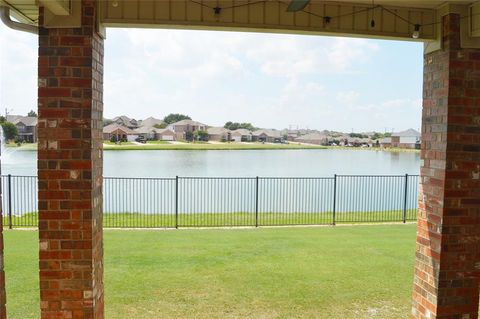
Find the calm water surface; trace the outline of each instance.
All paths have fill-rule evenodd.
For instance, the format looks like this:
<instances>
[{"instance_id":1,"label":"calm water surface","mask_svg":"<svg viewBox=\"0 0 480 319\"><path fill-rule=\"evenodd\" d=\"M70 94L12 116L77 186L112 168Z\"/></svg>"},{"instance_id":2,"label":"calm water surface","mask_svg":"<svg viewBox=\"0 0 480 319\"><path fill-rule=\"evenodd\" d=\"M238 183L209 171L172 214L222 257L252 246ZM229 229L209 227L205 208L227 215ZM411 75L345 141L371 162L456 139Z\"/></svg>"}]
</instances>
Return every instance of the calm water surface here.
<instances>
[{"instance_id":1,"label":"calm water surface","mask_svg":"<svg viewBox=\"0 0 480 319\"><path fill-rule=\"evenodd\" d=\"M361 150L251 150L223 151L170 151L166 150L154 151L104 151L104 176L113 177L162 177L187 176L241 176L290 177L294 176L303 177L328 177L335 174L388 175L419 174L420 166L420 157L419 153L407 152L401 153ZM26 151L16 151L2 158L2 174L23 175L36 175L36 152Z\"/></svg>"}]
</instances>

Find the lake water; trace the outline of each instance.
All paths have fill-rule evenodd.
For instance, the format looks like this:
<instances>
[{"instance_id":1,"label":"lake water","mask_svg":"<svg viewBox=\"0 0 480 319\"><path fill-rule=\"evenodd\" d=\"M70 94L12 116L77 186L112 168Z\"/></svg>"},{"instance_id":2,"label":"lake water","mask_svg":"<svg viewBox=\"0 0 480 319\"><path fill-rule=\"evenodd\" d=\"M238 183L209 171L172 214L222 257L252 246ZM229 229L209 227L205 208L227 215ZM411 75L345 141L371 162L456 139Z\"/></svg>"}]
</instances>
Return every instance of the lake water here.
<instances>
[{"instance_id":1,"label":"lake water","mask_svg":"<svg viewBox=\"0 0 480 319\"><path fill-rule=\"evenodd\" d=\"M321 150L265 150L205 151L104 151L104 176L113 177L169 177L180 176L251 177L255 176L276 177L330 177L335 174L344 175L388 175L419 174L420 166L420 158L419 153L409 152L386 152L378 151L319 149ZM16 151L2 158L2 175L10 174L15 175L36 175L36 152L26 151Z\"/></svg>"}]
</instances>

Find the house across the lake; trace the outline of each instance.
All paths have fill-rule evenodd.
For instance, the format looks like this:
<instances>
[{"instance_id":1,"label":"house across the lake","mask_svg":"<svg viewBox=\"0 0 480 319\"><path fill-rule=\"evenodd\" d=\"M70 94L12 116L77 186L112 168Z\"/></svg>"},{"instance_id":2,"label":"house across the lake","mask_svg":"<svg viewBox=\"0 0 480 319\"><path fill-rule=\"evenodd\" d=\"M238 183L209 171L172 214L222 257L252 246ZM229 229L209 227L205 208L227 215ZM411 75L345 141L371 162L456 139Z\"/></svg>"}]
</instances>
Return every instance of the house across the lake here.
<instances>
[{"instance_id":1,"label":"house across the lake","mask_svg":"<svg viewBox=\"0 0 480 319\"><path fill-rule=\"evenodd\" d=\"M317 133L319 132L315 133L312 133L304 135L294 139L295 142L312 144L319 145L324 145L328 144L328 138L329 136L323 133Z\"/></svg>"},{"instance_id":2,"label":"house across the lake","mask_svg":"<svg viewBox=\"0 0 480 319\"><path fill-rule=\"evenodd\" d=\"M38 118L34 117L14 115L7 115L6 121L13 123L17 127L18 133L18 138L23 141L30 143L37 143L37 134Z\"/></svg>"},{"instance_id":3,"label":"house across the lake","mask_svg":"<svg viewBox=\"0 0 480 319\"><path fill-rule=\"evenodd\" d=\"M206 131L208 126L204 124L196 121L190 120L182 120L175 123L170 124L167 128L175 133L176 140L177 139L184 139L184 141L187 137L186 135L188 131L189 132L193 133L197 131Z\"/></svg>"},{"instance_id":4,"label":"house across the lake","mask_svg":"<svg viewBox=\"0 0 480 319\"><path fill-rule=\"evenodd\" d=\"M103 139L106 140L110 140L114 139L116 141L133 141L137 138L139 137L139 133L138 133L127 127L116 123L111 123L113 124L108 125L103 128Z\"/></svg>"},{"instance_id":5,"label":"house across the lake","mask_svg":"<svg viewBox=\"0 0 480 319\"><path fill-rule=\"evenodd\" d=\"M164 129L155 129L155 140L168 141L174 141L175 139L175 133L171 130L166 128Z\"/></svg>"},{"instance_id":6,"label":"house across the lake","mask_svg":"<svg viewBox=\"0 0 480 319\"><path fill-rule=\"evenodd\" d=\"M236 129L238 130L231 131L231 139L236 142L251 142L252 140L252 132L246 129Z\"/></svg>"},{"instance_id":7,"label":"house across the lake","mask_svg":"<svg viewBox=\"0 0 480 319\"><path fill-rule=\"evenodd\" d=\"M209 140L214 141L224 142L227 141L231 141L231 132L230 130L223 127L211 127L207 129Z\"/></svg>"},{"instance_id":8,"label":"house across the lake","mask_svg":"<svg viewBox=\"0 0 480 319\"><path fill-rule=\"evenodd\" d=\"M281 132L276 130L272 130L262 129L260 130L254 131L252 134L252 140L255 141L262 142L275 143L279 143L283 142L283 138Z\"/></svg>"},{"instance_id":9,"label":"house across the lake","mask_svg":"<svg viewBox=\"0 0 480 319\"><path fill-rule=\"evenodd\" d=\"M408 129L408 130L395 133L392 133L391 138L385 138L380 141L380 146L385 148L390 147L396 148L413 149L420 149L421 133L413 129Z\"/></svg>"},{"instance_id":10,"label":"house across the lake","mask_svg":"<svg viewBox=\"0 0 480 319\"><path fill-rule=\"evenodd\" d=\"M111 121L116 124L121 125L130 129L134 129L139 127L138 121L136 120L123 115L122 116L118 116L112 119Z\"/></svg>"}]
</instances>

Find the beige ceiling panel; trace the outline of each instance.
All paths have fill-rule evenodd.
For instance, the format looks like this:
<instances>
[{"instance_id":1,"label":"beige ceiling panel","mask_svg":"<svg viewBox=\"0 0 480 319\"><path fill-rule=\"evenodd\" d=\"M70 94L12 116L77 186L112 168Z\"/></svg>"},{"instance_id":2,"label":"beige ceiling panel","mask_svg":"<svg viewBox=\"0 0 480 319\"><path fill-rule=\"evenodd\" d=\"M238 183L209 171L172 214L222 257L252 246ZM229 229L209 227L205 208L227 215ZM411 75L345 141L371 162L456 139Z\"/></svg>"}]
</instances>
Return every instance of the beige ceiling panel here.
<instances>
[{"instance_id":1,"label":"beige ceiling panel","mask_svg":"<svg viewBox=\"0 0 480 319\"><path fill-rule=\"evenodd\" d=\"M113 19L121 19L123 16L122 9L123 11L123 4L120 4L118 1L114 0L115 1L110 0L105 2L107 6L106 7L103 12L106 12L108 16L109 16Z\"/></svg>"},{"instance_id":2,"label":"beige ceiling panel","mask_svg":"<svg viewBox=\"0 0 480 319\"><path fill-rule=\"evenodd\" d=\"M276 25L280 23L280 18L279 14L280 10L280 3L278 2L267 2L269 3L265 3L265 11L266 9L265 18L265 23L269 25Z\"/></svg>"},{"instance_id":3,"label":"beige ceiling panel","mask_svg":"<svg viewBox=\"0 0 480 319\"><path fill-rule=\"evenodd\" d=\"M340 15L339 20L338 18L339 23L339 27L342 29L349 30L353 30L354 28L354 19L351 18L350 14L355 11L355 7L350 5L340 6L339 16Z\"/></svg>"},{"instance_id":4,"label":"beige ceiling panel","mask_svg":"<svg viewBox=\"0 0 480 319\"><path fill-rule=\"evenodd\" d=\"M278 14L280 18L280 25L290 26L294 26L295 24L295 13L287 12L287 5L283 3L281 3L279 12L278 13Z\"/></svg>"},{"instance_id":5,"label":"beige ceiling panel","mask_svg":"<svg viewBox=\"0 0 480 319\"><path fill-rule=\"evenodd\" d=\"M210 1L204 0L200 0L198 1L202 3L202 9L203 21L216 22L218 19L215 14L212 8L216 7L217 5L217 1Z\"/></svg>"},{"instance_id":6,"label":"beige ceiling panel","mask_svg":"<svg viewBox=\"0 0 480 319\"><path fill-rule=\"evenodd\" d=\"M295 14L295 26L300 27L306 27L310 25L310 17L312 16L304 12L298 12L296 13Z\"/></svg>"},{"instance_id":7,"label":"beige ceiling panel","mask_svg":"<svg viewBox=\"0 0 480 319\"><path fill-rule=\"evenodd\" d=\"M222 5L223 8L226 8L224 9L222 9L221 13L217 18L219 22L233 23L233 14L234 10L233 6L235 5L234 1L225 1Z\"/></svg>"},{"instance_id":8,"label":"beige ceiling panel","mask_svg":"<svg viewBox=\"0 0 480 319\"><path fill-rule=\"evenodd\" d=\"M155 7L155 1L149 0L144 0L139 2L138 13L140 19L143 20L152 20L154 19Z\"/></svg>"},{"instance_id":9,"label":"beige ceiling panel","mask_svg":"<svg viewBox=\"0 0 480 319\"><path fill-rule=\"evenodd\" d=\"M190 21L194 21L198 22L202 21L202 8L198 4L191 2L187 2L186 7L186 12L187 20Z\"/></svg>"},{"instance_id":10,"label":"beige ceiling panel","mask_svg":"<svg viewBox=\"0 0 480 319\"><path fill-rule=\"evenodd\" d=\"M233 17L234 24L247 24L249 21L249 6L246 5L250 2L247 0L236 0L235 3L238 7L234 10Z\"/></svg>"},{"instance_id":11,"label":"beige ceiling panel","mask_svg":"<svg viewBox=\"0 0 480 319\"><path fill-rule=\"evenodd\" d=\"M470 9L471 21L470 23L472 36L480 37L480 2L475 3L477 4L472 5Z\"/></svg>"},{"instance_id":12,"label":"beige ceiling panel","mask_svg":"<svg viewBox=\"0 0 480 319\"><path fill-rule=\"evenodd\" d=\"M168 1L156 1L155 8L155 19L158 20L162 21L165 20L170 20L170 2Z\"/></svg>"},{"instance_id":13,"label":"beige ceiling panel","mask_svg":"<svg viewBox=\"0 0 480 319\"><path fill-rule=\"evenodd\" d=\"M255 24L257 25L261 25L265 23L265 5L262 3L258 3L250 6L249 7L249 23Z\"/></svg>"},{"instance_id":14,"label":"beige ceiling panel","mask_svg":"<svg viewBox=\"0 0 480 319\"><path fill-rule=\"evenodd\" d=\"M141 1L131 0L125 0L127 1L123 1L123 6L122 17L125 19L139 19L138 11L139 3Z\"/></svg>"}]
</instances>

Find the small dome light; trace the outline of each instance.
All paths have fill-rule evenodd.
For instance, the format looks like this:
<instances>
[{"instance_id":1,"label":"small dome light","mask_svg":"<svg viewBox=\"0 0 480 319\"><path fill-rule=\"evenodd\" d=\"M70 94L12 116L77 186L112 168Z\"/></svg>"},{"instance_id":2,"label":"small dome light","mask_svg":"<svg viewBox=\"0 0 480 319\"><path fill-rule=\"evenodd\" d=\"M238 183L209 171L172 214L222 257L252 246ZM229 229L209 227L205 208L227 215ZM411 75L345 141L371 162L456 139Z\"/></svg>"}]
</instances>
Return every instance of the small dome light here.
<instances>
[{"instance_id":1,"label":"small dome light","mask_svg":"<svg viewBox=\"0 0 480 319\"><path fill-rule=\"evenodd\" d=\"M419 24L415 24L414 29L414 31L412 35L412 38L417 39L420 37L420 26Z\"/></svg>"}]
</instances>

